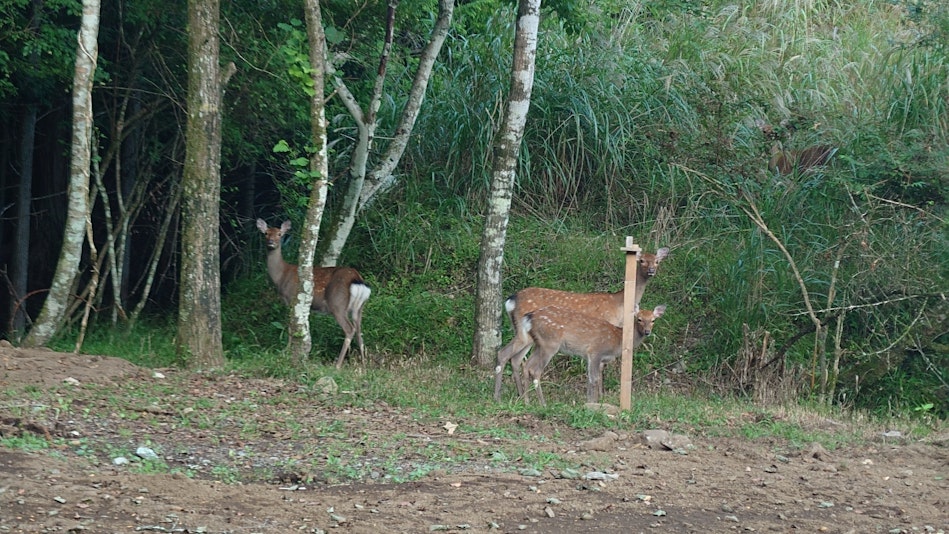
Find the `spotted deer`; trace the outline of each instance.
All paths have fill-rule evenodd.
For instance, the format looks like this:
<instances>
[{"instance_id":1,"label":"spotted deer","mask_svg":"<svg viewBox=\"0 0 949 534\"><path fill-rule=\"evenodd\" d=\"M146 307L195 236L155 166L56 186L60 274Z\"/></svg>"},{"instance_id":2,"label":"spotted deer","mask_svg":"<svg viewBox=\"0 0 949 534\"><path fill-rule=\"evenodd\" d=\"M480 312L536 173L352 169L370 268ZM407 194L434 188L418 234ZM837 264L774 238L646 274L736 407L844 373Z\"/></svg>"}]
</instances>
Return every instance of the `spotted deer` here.
<instances>
[{"instance_id":1,"label":"spotted deer","mask_svg":"<svg viewBox=\"0 0 949 534\"><path fill-rule=\"evenodd\" d=\"M514 336L510 343L502 348L498 353L495 371L495 400L500 401L504 367L510 362L515 383L519 396L524 394L526 386L522 379L522 363L527 351L522 352L518 348L530 345L530 340L521 326L521 320L526 314L539 309L552 306L575 310L594 318L619 327L623 325L624 307L624 290L612 293L604 292L581 293L533 287L520 290L505 301L505 307L514 329ZM653 253L642 253L638 261L636 273L637 278L634 310L638 308L648 282L657 274L660 262L667 257L670 251L666 246Z\"/></svg>"},{"instance_id":2,"label":"spotted deer","mask_svg":"<svg viewBox=\"0 0 949 534\"><path fill-rule=\"evenodd\" d=\"M533 384L540 403L544 406L545 402L540 382L543 372L557 353L561 353L584 357L587 364L587 401L593 403L598 402L603 393L602 374L606 364L622 354L623 329L600 319L580 313L576 310L552 306L528 313L520 321L530 340L527 345L518 345L515 349L525 353L531 344L535 347L532 355L524 365L524 380ZM651 333L656 319L665 314L666 306L661 305L652 310L638 310L634 320L633 351L637 349Z\"/></svg>"},{"instance_id":3,"label":"spotted deer","mask_svg":"<svg viewBox=\"0 0 949 534\"><path fill-rule=\"evenodd\" d=\"M372 292L357 270L349 267L313 267L313 298L311 309L317 312L331 314L344 332L345 339L336 363L337 369L341 367L355 336L361 353L366 354L361 329L363 307ZM290 220L283 222L280 228L269 227L263 219L257 219L257 228L265 235L268 273L284 303L288 305L299 291L298 266L288 263L283 259L281 249L281 239L291 228Z\"/></svg>"}]
</instances>

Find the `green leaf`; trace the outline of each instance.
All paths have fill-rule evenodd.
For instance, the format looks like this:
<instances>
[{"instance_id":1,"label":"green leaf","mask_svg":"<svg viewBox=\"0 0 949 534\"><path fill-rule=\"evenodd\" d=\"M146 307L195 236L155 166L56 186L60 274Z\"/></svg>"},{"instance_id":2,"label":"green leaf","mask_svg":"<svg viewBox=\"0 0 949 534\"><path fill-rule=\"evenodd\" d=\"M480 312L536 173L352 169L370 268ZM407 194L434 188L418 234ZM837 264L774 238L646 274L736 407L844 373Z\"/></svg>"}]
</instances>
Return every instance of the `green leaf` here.
<instances>
[{"instance_id":1,"label":"green leaf","mask_svg":"<svg viewBox=\"0 0 949 534\"><path fill-rule=\"evenodd\" d=\"M290 152L290 147L286 140L281 139L277 143L272 150L275 153L285 153Z\"/></svg>"},{"instance_id":2,"label":"green leaf","mask_svg":"<svg viewBox=\"0 0 949 534\"><path fill-rule=\"evenodd\" d=\"M327 26L324 31L326 40L328 44L336 45L342 43L346 38L346 34L340 31L333 26Z\"/></svg>"}]
</instances>

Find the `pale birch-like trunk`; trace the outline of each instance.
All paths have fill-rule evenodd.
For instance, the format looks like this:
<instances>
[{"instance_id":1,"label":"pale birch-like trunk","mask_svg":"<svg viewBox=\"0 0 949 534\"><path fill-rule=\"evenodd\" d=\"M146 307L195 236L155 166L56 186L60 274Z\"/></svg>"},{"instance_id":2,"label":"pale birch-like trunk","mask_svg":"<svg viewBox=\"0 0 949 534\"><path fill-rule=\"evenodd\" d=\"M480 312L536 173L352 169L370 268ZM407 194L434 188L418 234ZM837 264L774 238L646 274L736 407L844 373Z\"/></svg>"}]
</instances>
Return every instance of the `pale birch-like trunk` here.
<instances>
[{"instance_id":1,"label":"pale birch-like trunk","mask_svg":"<svg viewBox=\"0 0 949 534\"><path fill-rule=\"evenodd\" d=\"M219 0L188 0L189 63L185 162L182 183L182 243L177 348L187 359L189 366L196 368L221 367L224 363L222 337L220 293L219 226L222 83L219 62Z\"/></svg>"},{"instance_id":2,"label":"pale birch-like trunk","mask_svg":"<svg viewBox=\"0 0 949 534\"><path fill-rule=\"evenodd\" d=\"M335 266L352 230L357 216L372 200L376 194L384 192L395 183L394 171L405 151L423 102L434 64L449 31L454 7L454 0L439 0L439 12L429 41L422 53L413 83L400 119L385 154L375 168L368 170L368 163L376 128L376 114L380 106L385 75L385 68L391 48L395 4L391 4L388 14L386 39L368 112L363 113L357 102L340 77L334 75L333 83L344 104L357 124L359 139L354 149L349 171L350 179L342 204L327 237L327 247L321 259L322 266ZM327 74L333 75L331 65L327 62Z\"/></svg>"},{"instance_id":3,"label":"pale birch-like trunk","mask_svg":"<svg viewBox=\"0 0 949 534\"><path fill-rule=\"evenodd\" d=\"M100 0L83 0L72 93L73 117L71 148L70 181L67 190L67 214L62 247L51 287L39 317L24 342L25 346L44 346L57 332L64 319L64 313L69 303L72 289L78 273L81 260L87 220L90 214L89 183L93 119L92 98L92 88L98 53L97 41L100 18Z\"/></svg>"},{"instance_id":4,"label":"pale birch-like trunk","mask_svg":"<svg viewBox=\"0 0 949 534\"><path fill-rule=\"evenodd\" d=\"M291 304L290 331L290 350L292 355L301 361L307 357L312 346L309 324L310 309L313 298L313 260L318 240L320 226L326 202L328 182L327 133L324 104L325 35L323 29L319 0L305 0L307 30L309 43L309 57L314 84L310 112L312 143L316 148L310 157L310 172L314 182L302 231L298 262L299 292Z\"/></svg>"},{"instance_id":5,"label":"pale birch-like trunk","mask_svg":"<svg viewBox=\"0 0 949 534\"><path fill-rule=\"evenodd\" d=\"M491 367L496 360L497 351L501 344L501 312L502 296L501 275L504 247L515 178L519 151L526 123L533 83L541 0L519 0L509 97L503 124L495 142L491 188L480 248L477 276L475 323L472 358L481 367Z\"/></svg>"}]
</instances>

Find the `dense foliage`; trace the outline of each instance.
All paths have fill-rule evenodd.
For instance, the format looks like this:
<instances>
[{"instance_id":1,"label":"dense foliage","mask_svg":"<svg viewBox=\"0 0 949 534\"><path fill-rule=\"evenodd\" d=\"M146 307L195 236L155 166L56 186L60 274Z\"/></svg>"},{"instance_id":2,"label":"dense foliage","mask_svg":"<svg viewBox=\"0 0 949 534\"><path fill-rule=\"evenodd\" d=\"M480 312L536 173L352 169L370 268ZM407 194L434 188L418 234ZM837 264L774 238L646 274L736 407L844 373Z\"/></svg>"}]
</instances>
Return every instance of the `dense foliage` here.
<instances>
[{"instance_id":1,"label":"dense foliage","mask_svg":"<svg viewBox=\"0 0 949 534\"><path fill-rule=\"evenodd\" d=\"M623 237L630 234L647 250L669 245L674 251L645 295L645 304L670 306L638 365L642 372L683 373L712 391L776 401L810 393L825 401L882 410L917 410L949 416L949 242L946 207L949 202L949 11L940 1L615 2L593 2L569 20L550 12L543 21L532 104L505 260L505 289L536 285L588 291L620 288ZM509 3L483 0L461 5L401 170L404 185L363 213L342 261L358 267L373 287L364 325L370 352L390 358L424 357L464 361L470 346L473 276L494 136L507 87L514 16ZM301 150L308 140L307 97L297 75L300 6L287 0L225 3L222 51L239 66L226 91L222 260L228 277L224 336L232 359L245 361L282 348L286 314L263 273L263 246L250 223L257 217L300 220L305 186L293 183L289 159L271 149L282 140ZM133 244L129 288L157 316L175 308L175 240L156 237L180 174L183 88L183 5L142 1L103 5L101 81L96 98L109 193L138 191ZM352 5L332 1L326 5L327 36L353 86L368 91L381 37L383 3ZM64 169L62 147L48 141L34 183L35 212L31 288L42 291L55 257ZM397 40L380 121L392 125L410 76L414 54L435 10L432 2L404 2L399 8ZM27 51L55 41L37 32L32 49L14 25L0 25L0 119L16 125L29 98L20 80L29 69ZM781 176L767 167L775 141L789 152L826 144L837 150L829 165ZM50 73L59 54L49 46L49 71L33 71L53 85L39 131L63 144L63 84L69 72ZM331 97L332 176L345 176L353 128ZM314 318L314 345L332 355L340 335L331 319ZM154 287L142 295L146 255L164 249ZM11 203L18 176L3 165L0 207ZM5 135L1 160L14 161L19 141L11 128ZM27 20L27 3L15 2L9 20ZM9 243L12 223L5 212L1 240ZM64 10L53 26L68 29L73 22ZM122 171L115 168L107 154L122 154ZM293 259L293 241L283 250Z\"/></svg>"}]
</instances>

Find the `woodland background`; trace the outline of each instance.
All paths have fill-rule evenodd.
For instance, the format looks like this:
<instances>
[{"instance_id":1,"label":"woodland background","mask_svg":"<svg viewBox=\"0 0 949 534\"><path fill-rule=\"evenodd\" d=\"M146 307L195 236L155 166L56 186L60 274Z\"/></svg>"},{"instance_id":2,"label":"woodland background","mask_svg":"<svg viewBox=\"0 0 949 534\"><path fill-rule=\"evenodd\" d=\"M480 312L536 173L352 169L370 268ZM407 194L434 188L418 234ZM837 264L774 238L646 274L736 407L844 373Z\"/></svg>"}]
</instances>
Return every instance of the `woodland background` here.
<instances>
[{"instance_id":1,"label":"woodland background","mask_svg":"<svg viewBox=\"0 0 949 534\"><path fill-rule=\"evenodd\" d=\"M704 394L748 396L762 402L804 398L877 411L949 416L949 250L946 210L949 192L949 6L928 1L566 1L547 5L542 19L535 83L505 251L504 291L539 285L583 291L620 289L625 235L650 251L668 245L673 251L646 292L645 305L668 304L669 311L636 364L639 373L687 383ZM495 0L459 3L398 176L397 185L361 212L338 264L357 267L373 288L363 325L370 359L468 363L471 344L474 273L490 174L491 150L509 80L514 5ZM174 332L178 284L180 182L183 163L187 40L184 1L103 1L95 101L96 172L102 180L92 220L98 249L114 238L116 259L103 279L85 352L130 353L152 366L181 363L169 348ZM309 100L299 67L306 50L302 6L291 0L222 2L222 62L236 64L224 95L221 213L220 235L225 347L229 361L267 373L286 365L286 313L265 274L264 247L253 221L302 221L309 186L296 178L295 160L309 143ZM77 1L5 0L0 12L0 274L3 278L2 337L17 341L41 307L61 246L69 168L70 92L79 8ZM386 3L329 1L322 8L328 43L357 99L369 95L383 35ZM380 147L392 130L435 16L434 1L400 2L385 94L378 114ZM346 185L356 131L338 98L328 98L331 185L324 228L331 226ZM767 164L776 140L790 151L825 143L838 149L830 165L786 176L771 172ZM313 319L314 359L330 361L342 338L331 318ZM14 291L12 264L25 258L29 272L26 292ZM75 328L91 266L86 262L70 317ZM15 209L27 183L32 206L25 219ZM59 337L65 348L75 343L74 327ZM288 261L295 261L295 241L283 246ZM28 243L16 238L26 224Z\"/></svg>"}]
</instances>

